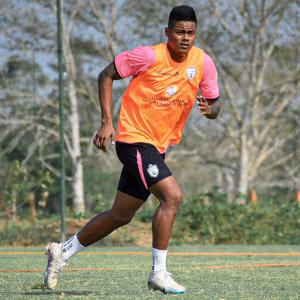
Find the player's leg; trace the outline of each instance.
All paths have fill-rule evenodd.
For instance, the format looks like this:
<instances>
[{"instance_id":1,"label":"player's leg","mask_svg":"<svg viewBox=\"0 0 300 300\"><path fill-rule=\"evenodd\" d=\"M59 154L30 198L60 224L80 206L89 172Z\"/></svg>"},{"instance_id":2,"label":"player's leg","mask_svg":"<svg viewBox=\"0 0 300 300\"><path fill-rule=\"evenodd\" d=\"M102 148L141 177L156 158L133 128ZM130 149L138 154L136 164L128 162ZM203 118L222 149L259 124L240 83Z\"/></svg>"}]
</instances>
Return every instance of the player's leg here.
<instances>
[{"instance_id":1,"label":"player's leg","mask_svg":"<svg viewBox=\"0 0 300 300\"><path fill-rule=\"evenodd\" d=\"M166 293L181 293L185 292L185 288L177 284L171 277L167 271L166 264L167 248L177 210L182 199L182 193L180 188L164 161L164 154L159 153L157 149L152 145L143 143L127 144L117 143L117 153L119 158L136 179L139 183L139 187L147 192L151 191L160 200L160 204L153 219L153 246L152 250L153 256L153 270L150 275L149 280L149 288L158 289Z\"/></svg>"},{"instance_id":2,"label":"player's leg","mask_svg":"<svg viewBox=\"0 0 300 300\"><path fill-rule=\"evenodd\" d=\"M153 247L157 249L163 250L167 249L175 218L180 204L182 200L183 196L181 189L175 179L173 175L164 179L153 185L149 190L159 199L160 203L159 207L157 209L153 219L152 229L153 233Z\"/></svg>"},{"instance_id":3,"label":"player's leg","mask_svg":"<svg viewBox=\"0 0 300 300\"><path fill-rule=\"evenodd\" d=\"M44 276L44 281L48 288L53 289L56 287L58 274L62 269L69 258L84 248L98 241L106 236L116 229L130 222L135 213L141 206L144 202L140 199L134 197L118 190L112 209L97 215L92 219L81 229L79 233L75 235L63 244L61 243L51 243L46 246L46 253L48 256L48 262Z\"/></svg>"},{"instance_id":4,"label":"player's leg","mask_svg":"<svg viewBox=\"0 0 300 300\"><path fill-rule=\"evenodd\" d=\"M143 204L143 201L125 193L118 191L116 198L113 205L111 209L96 216L92 219L78 232L77 237L80 243L85 247L90 245L100 240L108 235L113 231L118 228L129 223L136 212Z\"/></svg>"},{"instance_id":5,"label":"player's leg","mask_svg":"<svg viewBox=\"0 0 300 300\"><path fill-rule=\"evenodd\" d=\"M150 187L150 191L160 200L160 204L155 213L152 224L153 238L153 246L152 250L153 262L153 266L152 271L149 277L148 284L149 288L167 293L178 294L185 293L186 289L173 280L170 273L167 270L166 262L167 258L167 249L176 214L183 197L182 192L174 177L170 176L162 180Z\"/></svg>"}]
</instances>

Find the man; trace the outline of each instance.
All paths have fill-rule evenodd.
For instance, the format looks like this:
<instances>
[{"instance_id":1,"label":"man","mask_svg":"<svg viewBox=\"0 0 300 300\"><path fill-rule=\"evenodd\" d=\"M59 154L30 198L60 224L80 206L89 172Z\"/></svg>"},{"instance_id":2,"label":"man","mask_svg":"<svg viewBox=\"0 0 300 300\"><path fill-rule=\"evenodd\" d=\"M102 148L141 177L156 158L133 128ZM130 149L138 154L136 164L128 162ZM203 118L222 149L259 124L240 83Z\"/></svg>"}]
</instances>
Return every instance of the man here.
<instances>
[{"instance_id":1,"label":"man","mask_svg":"<svg viewBox=\"0 0 300 300\"><path fill-rule=\"evenodd\" d=\"M97 215L91 220L74 236L64 244L52 243L47 245L48 265L44 276L46 285L51 289L55 288L57 281L57 276L69 258L82 249L94 243L108 235L116 229L130 222L136 211L141 207L152 192L161 202L157 209L153 219L152 229L153 233L153 267L148 280L149 289L159 290L164 293L178 294L185 293L186 289L174 281L166 267L167 248L177 210L183 197L181 189L164 161L166 151L169 146L180 142L184 126L196 98L201 113L208 118L215 119L219 113L220 107L216 68L210 57L202 50L193 46L196 36L197 22L194 9L188 6L179 6L173 8L170 14L168 26L165 30L167 42L159 45L139 47L119 54L98 76L99 98L102 114L102 124L93 140L95 145L101 150L105 151L109 140L116 141L116 151L123 167L114 204L110 210ZM133 76L130 83L123 95L116 138L112 118L111 106L112 100L112 87L113 81L123 78ZM199 87L202 97L197 97Z\"/></svg>"}]
</instances>

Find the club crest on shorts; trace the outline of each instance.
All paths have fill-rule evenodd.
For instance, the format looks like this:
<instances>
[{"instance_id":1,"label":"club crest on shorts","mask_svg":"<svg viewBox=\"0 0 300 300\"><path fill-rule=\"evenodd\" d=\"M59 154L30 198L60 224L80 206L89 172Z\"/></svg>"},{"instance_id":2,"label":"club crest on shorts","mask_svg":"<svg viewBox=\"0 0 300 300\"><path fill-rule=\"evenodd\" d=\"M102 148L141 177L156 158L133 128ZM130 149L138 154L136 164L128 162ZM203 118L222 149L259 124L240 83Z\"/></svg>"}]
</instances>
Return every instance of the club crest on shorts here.
<instances>
[{"instance_id":1,"label":"club crest on shorts","mask_svg":"<svg viewBox=\"0 0 300 300\"><path fill-rule=\"evenodd\" d=\"M191 66L186 69L186 73L188 77L190 80L194 78L196 74L196 68L193 66Z\"/></svg>"},{"instance_id":2,"label":"club crest on shorts","mask_svg":"<svg viewBox=\"0 0 300 300\"><path fill-rule=\"evenodd\" d=\"M158 165L154 165L150 164L149 165L147 169L148 174L153 178L156 178L159 174L159 170L157 166Z\"/></svg>"}]
</instances>

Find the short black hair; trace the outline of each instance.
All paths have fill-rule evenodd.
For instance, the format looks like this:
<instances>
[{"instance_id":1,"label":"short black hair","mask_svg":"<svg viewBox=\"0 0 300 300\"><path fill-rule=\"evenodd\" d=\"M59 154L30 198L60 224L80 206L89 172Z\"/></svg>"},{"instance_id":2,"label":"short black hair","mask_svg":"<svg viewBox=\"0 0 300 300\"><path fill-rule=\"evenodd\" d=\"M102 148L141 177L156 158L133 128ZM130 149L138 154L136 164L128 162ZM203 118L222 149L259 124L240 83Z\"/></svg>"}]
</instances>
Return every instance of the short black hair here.
<instances>
[{"instance_id":1,"label":"short black hair","mask_svg":"<svg viewBox=\"0 0 300 300\"><path fill-rule=\"evenodd\" d=\"M196 23L197 25L197 20L194 8L186 5L180 5L182 6L177 6L172 9L169 16L168 24L168 28L172 28L176 22L181 21L191 21Z\"/></svg>"}]
</instances>

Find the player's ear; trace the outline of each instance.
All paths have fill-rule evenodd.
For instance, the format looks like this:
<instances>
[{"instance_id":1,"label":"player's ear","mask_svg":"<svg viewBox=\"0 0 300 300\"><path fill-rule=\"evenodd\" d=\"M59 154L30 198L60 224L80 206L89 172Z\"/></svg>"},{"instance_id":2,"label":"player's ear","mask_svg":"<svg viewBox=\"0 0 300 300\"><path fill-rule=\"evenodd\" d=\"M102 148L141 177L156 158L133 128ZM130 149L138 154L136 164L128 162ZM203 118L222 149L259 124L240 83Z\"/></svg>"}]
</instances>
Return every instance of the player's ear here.
<instances>
[{"instance_id":1,"label":"player's ear","mask_svg":"<svg viewBox=\"0 0 300 300\"><path fill-rule=\"evenodd\" d=\"M170 32L171 30L167 27L165 27L165 33L166 37L169 37L170 36Z\"/></svg>"}]
</instances>

